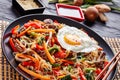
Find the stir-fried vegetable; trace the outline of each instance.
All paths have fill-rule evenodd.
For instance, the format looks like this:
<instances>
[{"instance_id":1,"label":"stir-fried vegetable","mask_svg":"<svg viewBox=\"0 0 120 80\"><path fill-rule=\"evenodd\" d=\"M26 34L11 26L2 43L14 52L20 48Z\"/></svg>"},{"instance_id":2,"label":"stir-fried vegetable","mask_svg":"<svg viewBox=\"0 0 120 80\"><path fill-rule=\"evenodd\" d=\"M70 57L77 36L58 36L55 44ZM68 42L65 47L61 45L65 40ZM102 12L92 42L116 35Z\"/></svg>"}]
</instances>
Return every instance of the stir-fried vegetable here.
<instances>
[{"instance_id":1,"label":"stir-fried vegetable","mask_svg":"<svg viewBox=\"0 0 120 80\"><path fill-rule=\"evenodd\" d=\"M83 45L82 43L78 44L75 44L72 45L68 43L67 44L69 48L62 47L65 45L61 45L60 41L64 41L65 39L61 40L61 38L58 38L58 36L59 30L60 30L66 26L65 24L63 25L57 21L56 20L54 21L51 19L45 19L47 20L39 21L41 20L36 20L30 21L24 24L22 28L18 25L14 27L11 31L12 34L11 35L9 39L9 43L12 50L13 50L16 61L18 61L18 67L25 72L30 75L37 79L44 80L94 80L97 75L99 75L102 70L108 63L102 48L98 46L97 47L95 51L85 52L77 52L70 49L73 47L77 50L76 46ZM72 34L70 37L71 40L76 41L73 43L76 43L77 40L78 42L79 37L77 36L73 38L71 38L71 37L75 35ZM67 39L69 41L69 36ZM49 26L52 25L52 28ZM64 32L65 31L61 32L64 33ZM59 26L60 24L60 28Z\"/></svg>"},{"instance_id":2,"label":"stir-fried vegetable","mask_svg":"<svg viewBox=\"0 0 120 80\"><path fill-rule=\"evenodd\" d=\"M29 70L21 65L22 64L17 65L24 71L29 74L39 79L46 80L50 80L50 77L41 75L30 70Z\"/></svg>"},{"instance_id":3,"label":"stir-fried vegetable","mask_svg":"<svg viewBox=\"0 0 120 80\"><path fill-rule=\"evenodd\" d=\"M33 32L49 32L56 33L55 30L51 29L36 29L28 31L28 33Z\"/></svg>"},{"instance_id":4,"label":"stir-fried vegetable","mask_svg":"<svg viewBox=\"0 0 120 80\"><path fill-rule=\"evenodd\" d=\"M87 80L82 70L80 70L82 69L78 67L80 79L83 80Z\"/></svg>"},{"instance_id":5,"label":"stir-fried vegetable","mask_svg":"<svg viewBox=\"0 0 120 80\"><path fill-rule=\"evenodd\" d=\"M95 80L94 76L93 75L93 70L92 69L90 70L89 68L89 72L88 70L85 75L87 79L88 80Z\"/></svg>"},{"instance_id":6,"label":"stir-fried vegetable","mask_svg":"<svg viewBox=\"0 0 120 80\"><path fill-rule=\"evenodd\" d=\"M12 38L10 38L9 41L10 45L14 52L15 52L19 51L15 48L15 45Z\"/></svg>"},{"instance_id":7,"label":"stir-fried vegetable","mask_svg":"<svg viewBox=\"0 0 120 80\"><path fill-rule=\"evenodd\" d=\"M42 27L41 24L38 23L34 21L29 21L28 23L24 24L24 27L29 28L27 27L31 26L37 29L37 28L41 28Z\"/></svg>"},{"instance_id":8,"label":"stir-fried vegetable","mask_svg":"<svg viewBox=\"0 0 120 80\"><path fill-rule=\"evenodd\" d=\"M37 39L37 43L40 45L42 45L44 40L45 40L44 37L38 37Z\"/></svg>"},{"instance_id":9,"label":"stir-fried vegetable","mask_svg":"<svg viewBox=\"0 0 120 80\"><path fill-rule=\"evenodd\" d=\"M25 34L32 26L29 26L25 31L21 32L19 32L21 33L16 36L19 37Z\"/></svg>"},{"instance_id":10,"label":"stir-fried vegetable","mask_svg":"<svg viewBox=\"0 0 120 80\"><path fill-rule=\"evenodd\" d=\"M14 27L11 31L12 34L18 34L18 30L20 26L21 25L18 25Z\"/></svg>"},{"instance_id":11,"label":"stir-fried vegetable","mask_svg":"<svg viewBox=\"0 0 120 80\"><path fill-rule=\"evenodd\" d=\"M52 67L59 67L61 65L59 63L56 63L52 64Z\"/></svg>"},{"instance_id":12,"label":"stir-fried vegetable","mask_svg":"<svg viewBox=\"0 0 120 80\"><path fill-rule=\"evenodd\" d=\"M56 45L52 46L54 47L49 48L49 52L52 54L53 54L59 51L60 47Z\"/></svg>"},{"instance_id":13,"label":"stir-fried vegetable","mask_svg":"<svg viewBox=\"0 0 120 80\"><path fill-rule=\"evenodd\" d=\"M62 59L66 57L66 53L63 51L61 50L59 51L53 55L57 58L61 58Z\"/></svg>"},{"instance_id":14,"label":"stir-fried vegetable","mask_svg":"<svg viewBox=\"0 0 120 80\"><path fill-rule=\"evenodd\" d=\"M44 50L43 46L41 46L37 44L36 45L36 49L39 50Z\"/></svg>"},{"instance_id":15,"label":"stir-fried vegetable","mask_svg":"<svg viewBox=\"0 0 120 80\"><path fill-rule=\"evenodd\" d=\"M60 80L72 80L71 76L69 75L67 75Z\"/></svg>"},{"instance_id":16,"label":"stir-fried vegetable","mask_svg":"<svg viewBox=\"0 0 120 80\"><path fill-rule=\"evenodd\" d=\"M55 61L54 59L49 52L46 44L44 40L43 45L45 50L46 56L47 56L49 60L52 64L56 62Z\"/></svg>"},{"instance_id":17,"label":"stir-fried vegetable","mask_svg":"<svg viewBox=\"0 0 120 80\"><path fill-rule=\"evenodd\" d=\"M86 68L84 69L86 72L90 72L91 70L94 71L97 69L95 68Z\"/></svg>"}]
</instances>

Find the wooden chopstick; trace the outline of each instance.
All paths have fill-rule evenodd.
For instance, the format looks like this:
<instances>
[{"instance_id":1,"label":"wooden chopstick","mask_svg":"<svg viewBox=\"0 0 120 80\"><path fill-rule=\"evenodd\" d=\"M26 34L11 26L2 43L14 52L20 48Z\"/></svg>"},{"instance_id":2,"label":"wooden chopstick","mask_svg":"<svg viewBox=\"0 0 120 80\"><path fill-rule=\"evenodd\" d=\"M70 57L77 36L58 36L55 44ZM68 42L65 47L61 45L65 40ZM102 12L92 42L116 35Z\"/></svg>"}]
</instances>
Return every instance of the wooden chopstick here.
<instances>
[{"instance_id":1,"label":"wooden chopstick","mask_svg":"<svg viewBox=\"0 0 120 80\"><path fill-rule=\"evenodd\" d=\"M102 80L106 80L108 76L114 68L118 61L119 61L120 57L119 56L112 66L107 72L103 78Z\"/></svg>"},{"instance_id":2,"label":"wooden chopstick","mask_svg":"<svg viewBox=\"0 0 120 80\"><path fill-rule=\"evenodd\" d=\"M119 51L112 59L105 67L101 72L96 78L95 80L99 80L100 78L106 70L112 63L120 53ZM107 74L106 78L108 76ZM119 59L118 58L118 60L119 60ZM115 60L118 61L116 63L119 61ZM115 63L115 65L116 65L116 64Z\"/></svg>"}]
</instances>

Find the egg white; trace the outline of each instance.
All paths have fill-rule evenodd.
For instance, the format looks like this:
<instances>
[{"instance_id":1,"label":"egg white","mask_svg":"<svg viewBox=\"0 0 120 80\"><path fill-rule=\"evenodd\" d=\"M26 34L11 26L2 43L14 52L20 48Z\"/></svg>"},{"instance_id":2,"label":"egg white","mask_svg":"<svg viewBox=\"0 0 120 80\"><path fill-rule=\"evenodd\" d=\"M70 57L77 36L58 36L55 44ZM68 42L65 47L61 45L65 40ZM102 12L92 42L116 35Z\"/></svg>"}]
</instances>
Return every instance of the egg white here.
<instances>
[{"instance_id":1,"label":"egg white","mask_svg":"<svg viewBox=\"0 0 120 80\"><path fill-rule=\"evenodd\" d=\"M88 34L87 34L83 31L74 27L71 27L67 25L64 26L66 27L64 27L59 30L57 35L58 41L63 48L67 50L71 50L71 51L79 53L77 52L90 52L97 49L98 47L98 46L97 42L89 37ZM68 34L75 35L79 37L80 43L81 41L80 45L71 45L65 42L64 40L64 36Z\"/></svg>"}]
</instances>

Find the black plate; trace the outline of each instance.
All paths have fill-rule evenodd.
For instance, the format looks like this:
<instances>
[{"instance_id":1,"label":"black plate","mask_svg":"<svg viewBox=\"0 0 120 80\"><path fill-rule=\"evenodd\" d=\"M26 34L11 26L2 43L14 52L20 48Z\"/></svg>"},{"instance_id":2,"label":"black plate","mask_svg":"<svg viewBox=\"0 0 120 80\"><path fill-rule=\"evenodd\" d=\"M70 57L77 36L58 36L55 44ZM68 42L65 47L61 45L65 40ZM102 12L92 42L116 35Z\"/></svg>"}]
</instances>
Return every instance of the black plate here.
<instances>
[{"instance_id":1,"label":"black plate","mask_svg":"<svg viewBox=\"0 0 120 80\"><path fill-rule=\"evenodd\" d=\"M99 45L104 49L104 51L106 54L110 62L111 59L114 55L111 49L105 41L97 34L86 26L82 24L79 23L79 22L69 19L57 16L49 15L39 14L35 14L33 15L29 15L21 17L11 23L6 29L3 34L2 41L2 50L8 61L13 68L24 77L28 79L31 79L32 77L19 69L17 66L18 63L16 61L12 53L12 51L8 42L10 35L10 30L15 26L19 24L22 25L30 20L36 19L40 20L44 20L44 19L48 18L59 21L60 23L64 23L68 25L77 27L78 28L83 28L89 35L89 36L93 37L97 42L98 40ZM112 80L115 74L116 70L116 67L111 73L108 79L108 80Z\"/></svg>"}]
</instances>

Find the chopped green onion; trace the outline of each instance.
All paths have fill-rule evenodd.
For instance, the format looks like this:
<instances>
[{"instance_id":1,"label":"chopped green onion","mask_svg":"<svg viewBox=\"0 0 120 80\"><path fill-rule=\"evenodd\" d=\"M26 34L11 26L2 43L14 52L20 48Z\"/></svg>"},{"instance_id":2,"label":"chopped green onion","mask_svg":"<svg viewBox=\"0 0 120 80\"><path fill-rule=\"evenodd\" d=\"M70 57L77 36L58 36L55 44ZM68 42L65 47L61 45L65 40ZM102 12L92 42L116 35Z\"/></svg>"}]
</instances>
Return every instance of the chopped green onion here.
<instances>
[{"instance_id":1,"label":"chopped green onion","mask_svg":"<svg viewBox=\"0 0 120 80\"><path fill-rule=\"evenodd\" d=\"M85 75L87 79L88 80L95 80L94 76L93 75L93 71L89 71L91 72L87 72Z\"/></svg>"},{"instance_id":2,"label":"chopped green onion","mask_svg":"<svg viewBox=\"0 0 120 80\"><path fill-rule=\"evenodd\" d=\"M71 76L69 75L67 75L60 80L72 80Z\"/></svg>"},{"instance_id":3,"label":"chopped green onion","mask_svg":"<svg viewBox=\"0 0 120 80\"><path fill-rule=\"evenodd\" d=\"M70 72L72 68L73 67L69 65L67 68L69 72Z\"/></svg>"},{"instance_id":4,"label":"chopped green onion","mask_svg":"<svg viewBox=\"0 0 120 80\"><path fill-rule=\"evenodd\" d=\"M59 67L61 65L59 63L56 63L52 64L52 67Z\"/></svg>"},{"instance_id":5,"label":"chopped green onion","mask_svg":"<svg viewBox=\"0 0 120 80\"><path fill-rule=\"evenodd\" d=\"M56 45L52 46L54 47L49 48L49 50L48 51L53 54L54 54L54 53L59 51L60 47Z\"/></svg>"},{"instance_id":6,"label":"chopped green onion","mask_svg":"<svg viewBox=\"0 0 120 80\"><path fill-rule=\"evenodd\" d=\"M42 45L44 40L46 39L43 37L39 37L37 43L40 45Z\"/></svg>"},{"instance_id":7,"label":"chopped green onion","mask_svg":"<svg viewBox=\"0 0 120 80\"><path fill-rule=\"evenodd\" d=\"M35 32L31 32L30 35L30 37L36 37L37 34Z\"/></svg>"},{"instance_id":8,"label":"chopped green onion","mask_svg":"<svg viewBox=\"0 0 120 80\"><path fill-rule=\"evenodd\" d=\"M94 71L97 69L95 68L85 68L84 70L87 72Z\"/></svg>"}]
</instances>

